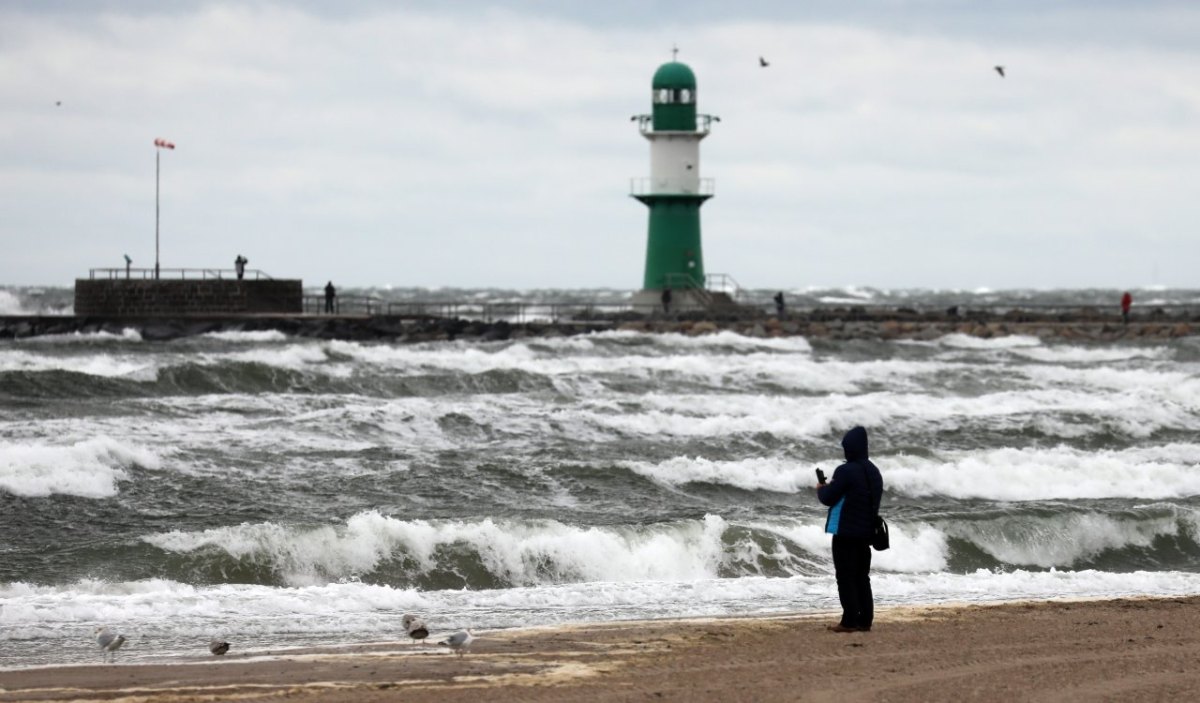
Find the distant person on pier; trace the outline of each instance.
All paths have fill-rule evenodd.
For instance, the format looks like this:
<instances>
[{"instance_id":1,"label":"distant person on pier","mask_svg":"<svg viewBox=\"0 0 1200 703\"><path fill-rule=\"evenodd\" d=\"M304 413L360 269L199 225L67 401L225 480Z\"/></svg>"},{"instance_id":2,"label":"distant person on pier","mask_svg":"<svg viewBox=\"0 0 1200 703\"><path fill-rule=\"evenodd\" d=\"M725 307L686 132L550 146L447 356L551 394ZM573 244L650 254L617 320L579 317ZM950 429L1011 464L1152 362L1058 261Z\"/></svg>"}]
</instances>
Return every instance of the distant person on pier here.
<instances>
[{"instance_id":1,"label":"distant person on pier","mask_svg":"<svg viewBox=\"0 0 1200 703\"><path fill-rule=\"evenodd\" d=\"M335 307L336 290L331 281L330 280L324 288L325 298L325 312L333 314Z\"/></svg>"},{"instance_id":2,"label":"distant person on pier","mask_svg":"<svg viewBox=\"0 0 1200 703\"><path fill-rule=\"evenodd\" d=\"M668 288L664 288L661 296L661 300L664 314L669 314L669 310L672 297L672 291Z\"/></svg>"},{"instance_id":3,"label":"distant person on pier","mask_svg":"<svg viewBox=\"0 0 1200 703\"><path fill-rule=\"evenodd\" d=\"M248 259L239 254L235 260L235 267L237 279L242 281L245 271L245 266L248 262Z\"/></svg>"},{"instance_id":4,"label":"distant person on pier","mask_svg":"<svg viewBox=\"0 0 1200 703\"><path fill-rule=\"evenodd\" d=\"M779 291L774 297L773 299L775 303L777 315L779 317L783 317L785 307L783 291Z\"/></svg>"},{"instance_id":5,"label":"distant person on pier","mask_svg":"<svg viewBox=\"0 0 1200 703\"><path fill-rule=\"evenodd\" d=\"M124 257L126 264L126 278L129 280L131 272L131 266L132 260L127 253Z\"/></svg>"},{"instance_id":6,"label":"distant person on pier","mask_svg":"<svg viewBox=\"0 0 1200 703\"><path fill-rule=\"evenodd\" d=\"M1127 325L1129 318L1129 314L1132 302L1132 295L1127 291L1125 291L1121 299L1121 306L1123 323Z\"/></svg>"}]
</instances>

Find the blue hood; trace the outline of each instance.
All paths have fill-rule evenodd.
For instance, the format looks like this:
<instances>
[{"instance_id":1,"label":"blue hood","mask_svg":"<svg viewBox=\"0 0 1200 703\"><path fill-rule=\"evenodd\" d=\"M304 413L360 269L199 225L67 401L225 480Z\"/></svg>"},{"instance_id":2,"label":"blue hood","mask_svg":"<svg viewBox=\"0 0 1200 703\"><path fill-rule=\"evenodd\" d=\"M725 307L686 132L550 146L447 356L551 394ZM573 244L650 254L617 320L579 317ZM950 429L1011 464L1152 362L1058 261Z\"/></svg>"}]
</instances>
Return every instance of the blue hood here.
<instances>
[{"instance_id":1,"label":"blue hood","mask_svg":"<svg viewBox=\"0 0 1200 703\"><path fill-rule=\"evenodd\" d=\"M866 429L860 426L856 426L845 434L841 443L845 453L845 457L847 461L851 461L868 458L868 441Z\"/></svg>"}]
</instances>

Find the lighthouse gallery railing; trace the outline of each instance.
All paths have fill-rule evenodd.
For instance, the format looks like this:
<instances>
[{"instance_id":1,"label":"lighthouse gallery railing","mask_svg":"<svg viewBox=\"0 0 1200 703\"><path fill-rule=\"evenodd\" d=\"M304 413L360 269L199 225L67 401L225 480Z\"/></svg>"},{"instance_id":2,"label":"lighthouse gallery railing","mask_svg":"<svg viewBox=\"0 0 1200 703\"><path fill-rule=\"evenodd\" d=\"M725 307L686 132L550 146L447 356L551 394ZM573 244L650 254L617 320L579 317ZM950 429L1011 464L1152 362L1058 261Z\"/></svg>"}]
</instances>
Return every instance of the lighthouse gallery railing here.
<instances>
[{"instance_id":1,"label":"lighthouse gallery railing","mask_svg":"<svg viewBox=\"0 0 1200 703\"><path fill-rule=\"evenodd\" d=\"M630 179L630 196L660 195L694 195L713 196L715 192L715 181L711 178L687 179L658 179L647 177L635 177Z\"/></svg>"}]
</instances>

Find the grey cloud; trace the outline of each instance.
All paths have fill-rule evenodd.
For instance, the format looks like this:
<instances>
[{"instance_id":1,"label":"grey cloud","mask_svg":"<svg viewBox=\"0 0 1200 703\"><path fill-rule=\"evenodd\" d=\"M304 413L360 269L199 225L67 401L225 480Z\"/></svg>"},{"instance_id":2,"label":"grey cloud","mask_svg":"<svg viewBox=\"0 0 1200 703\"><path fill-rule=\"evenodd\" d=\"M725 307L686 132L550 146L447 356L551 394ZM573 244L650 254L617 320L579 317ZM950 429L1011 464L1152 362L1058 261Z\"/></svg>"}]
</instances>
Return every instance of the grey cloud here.
<instances>
[{"instance_id":1,"label":"grey cloud","mask_svg":"<svg viewBox=\"0 0 1200 703\"><path fill-rule=\"evenodd\" d=\"M706 266L754 287L857 283L896 287L1142 285L1156 265L1167 284L1188 285L1199 211L1186 186L1200 176L1192 155L1200 142L1197 56L1177 49L1180 27L1197 27L1195 12L1177 4L1062 4L1050 9L1028 2L978 10L975 3L893 2L851 16L833 4L766 3L737 11L702 3L685 15L642 3L624 20L580 4L456 5L434 13L414 3L175 5L165 13L152 4L12 3L0 12L6 40L0 47L0 188L0 242L13 254L0 263L0 282L63 285L92 266L114 265L128 251L139 265L153 261L154 137L175 139L179 149L163 155L163 266L227 266L239 251L273 274L345 281L347 285L634 287L640 283L646 210L627 196L629 178L646 175L649 150L627 116L648 110L649 78L675 41L699 75L701 109L724 118L703 145L703 175L717 179L717 196L703 210ZM1011 76L1001 81L990 68L1001 56ZM760 52L772 56L770 70L755 65ZM838 265L854 250L855 271Z\"/></svg>"}]
</instances>

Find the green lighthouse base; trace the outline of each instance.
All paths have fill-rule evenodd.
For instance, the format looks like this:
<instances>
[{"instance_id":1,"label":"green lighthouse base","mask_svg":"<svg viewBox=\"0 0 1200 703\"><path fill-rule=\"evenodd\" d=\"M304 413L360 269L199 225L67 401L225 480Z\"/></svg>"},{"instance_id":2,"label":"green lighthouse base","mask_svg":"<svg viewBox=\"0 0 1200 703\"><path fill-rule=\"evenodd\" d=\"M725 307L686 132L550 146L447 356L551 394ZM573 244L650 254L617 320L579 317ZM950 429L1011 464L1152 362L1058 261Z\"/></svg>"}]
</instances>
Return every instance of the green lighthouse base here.
<instances>
[{"instance_id":1,"label":"green lighthouse base","mask_svg":"<svg viewBox=\"0 0 1200 703\"><path fill-rule=\"evenodd\" d=\"M738 311L742 309L728 293L697 288L671 289L671 301L665 310L662 299L663 289L644 289L633 293L630 300L633 311L645 315L673 315L679 313L725 313Z\"/></svg>"}]
</instances>

